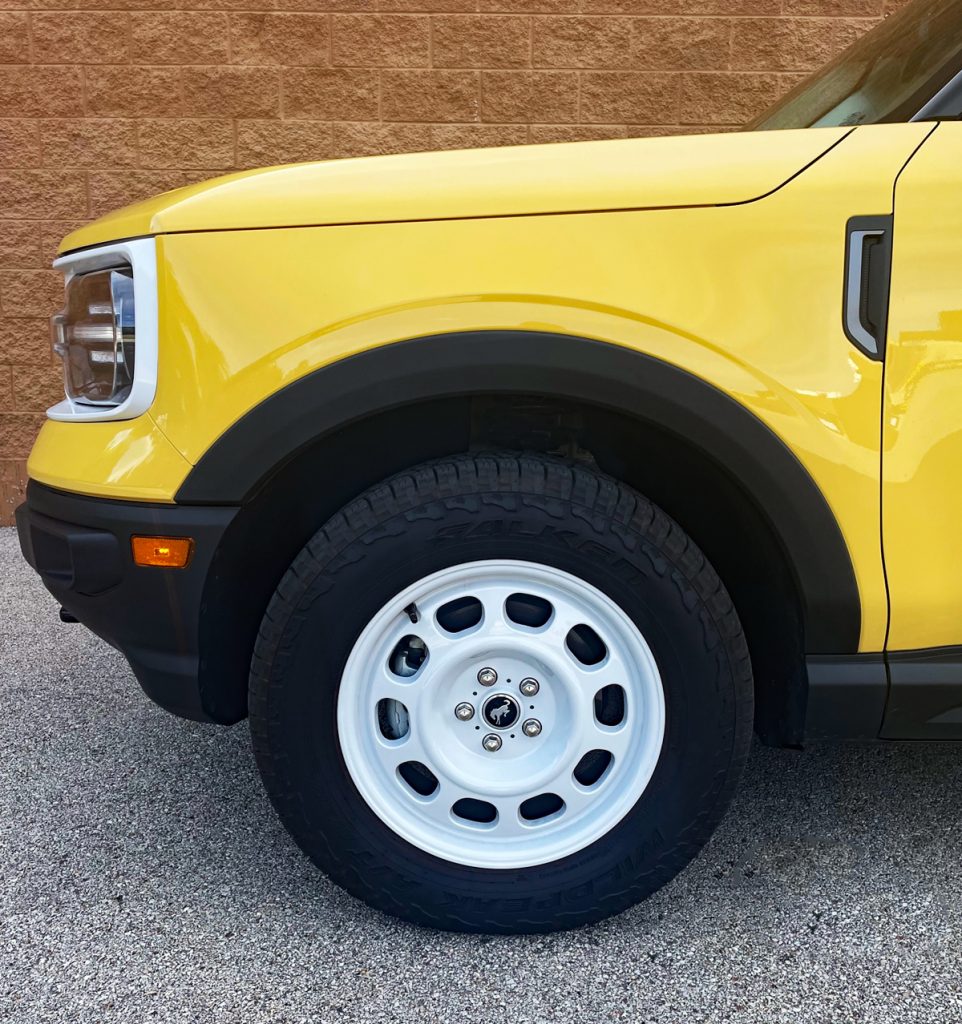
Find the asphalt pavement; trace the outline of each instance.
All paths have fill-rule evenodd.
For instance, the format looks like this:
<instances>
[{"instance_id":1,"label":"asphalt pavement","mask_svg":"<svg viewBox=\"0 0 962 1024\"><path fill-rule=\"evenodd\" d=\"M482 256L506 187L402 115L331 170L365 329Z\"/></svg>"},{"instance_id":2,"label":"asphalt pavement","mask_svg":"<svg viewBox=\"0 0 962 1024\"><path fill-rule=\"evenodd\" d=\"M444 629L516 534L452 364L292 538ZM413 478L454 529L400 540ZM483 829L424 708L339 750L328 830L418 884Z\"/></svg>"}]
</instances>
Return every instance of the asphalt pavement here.
<instances>
[{"instance_id":1,"label":"asphalt pavement","mask_svg":"<svg viewBox=\"0 0 962 1024\"><path fill-rule=\"evenodd\" d=\"M0 1020L22 1022L390 1022L708 1022L962 1022L962 746L820 746L802 753L756 748L731 812L699 859L658 895L618 918L587 929L544 937L488 938L429 932L377 914L336 888L300 854L274 817L255 772L246 724L229 729L181 722L148 703L121 656L78 625L60 624L56 604L21 560L14 531L0 529Z\"/></svg>"}]
</instances>

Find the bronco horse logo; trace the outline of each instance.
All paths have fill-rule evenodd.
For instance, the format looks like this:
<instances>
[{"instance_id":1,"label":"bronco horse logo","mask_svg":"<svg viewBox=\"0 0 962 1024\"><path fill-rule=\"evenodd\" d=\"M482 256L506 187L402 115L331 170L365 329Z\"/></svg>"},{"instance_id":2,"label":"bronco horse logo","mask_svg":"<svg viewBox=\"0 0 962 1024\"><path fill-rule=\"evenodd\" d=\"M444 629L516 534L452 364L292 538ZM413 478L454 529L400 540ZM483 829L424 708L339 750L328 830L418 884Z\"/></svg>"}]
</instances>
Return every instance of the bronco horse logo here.
<instances>
[{"instance_id":1,"label":"bronco horse logo","mask_svg":"<svg viewBox=\"0 0 962 1024\"><path fill-rule=\"evenodd\" d=\"M512 705L507 701L500 706L489 709L489 717L493 720L494 724L500 725L505 717L511 714L513 710Z\"/></svg>"}]
</instances>

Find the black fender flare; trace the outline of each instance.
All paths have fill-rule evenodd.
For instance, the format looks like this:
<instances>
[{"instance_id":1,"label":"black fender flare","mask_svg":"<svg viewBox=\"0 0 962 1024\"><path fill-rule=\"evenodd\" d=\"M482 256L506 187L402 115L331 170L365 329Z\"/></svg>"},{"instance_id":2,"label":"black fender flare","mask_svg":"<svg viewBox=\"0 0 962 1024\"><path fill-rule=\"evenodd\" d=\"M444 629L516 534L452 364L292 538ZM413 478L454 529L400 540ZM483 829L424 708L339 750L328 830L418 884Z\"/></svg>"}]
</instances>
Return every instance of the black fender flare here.
<instances>
[{"instance_id":1,"label":"black fender flare","mask_svg":"<svg viewBox=\"0 0 962 1024\"><path fill-rule=\"evenodd\" d=\"M732 474L749 493L781 541L799 587L808 653L852 654L858 650L861 619L860 597L850 555L833 512L812 477L785 443L765 424L732 397L688 371L624 346L562 334L532 331L498 330L431 335L377 347L320 368L277 391L245 414L211 445L185 479L174 499L183 504L243 504L275 469L306 446L349 423L409 403L468 394L499 393L537 394L588 402L646 420L683 437Z\"/></svg>"}]
</instances>

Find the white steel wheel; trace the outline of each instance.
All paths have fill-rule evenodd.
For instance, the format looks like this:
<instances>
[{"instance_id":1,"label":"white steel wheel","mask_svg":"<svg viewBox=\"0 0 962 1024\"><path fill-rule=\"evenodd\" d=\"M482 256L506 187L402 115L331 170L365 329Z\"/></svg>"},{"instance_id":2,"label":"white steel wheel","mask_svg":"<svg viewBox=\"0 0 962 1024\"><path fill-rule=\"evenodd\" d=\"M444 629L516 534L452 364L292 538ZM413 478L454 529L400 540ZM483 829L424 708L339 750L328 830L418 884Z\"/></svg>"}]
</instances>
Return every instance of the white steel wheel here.
<instances>
[{"instance_id":1,"label":"white steel wheel","mask_svg":"<svg viewBox=\"0 0 962 1024\"><path fill-rule=\"evenodd\" d=\"M609 832L635 806L655 772L665 735L665 700L660 673L647 642L626 612L596 587L559 568L524 561L491 559L464 563L429 574L383 605L363 628L345 663L337 699L337 732L343 758L355 787L378 818L399 836L421 850L455 864L492 869L514 869L544 864L581 851Z\"/></svg>"},{"instance_id":2,"label":"white steel wheel","mask_svg":"<svg viewBox=\"0 0 962 1024\"><path fill-rule=\"evenodd\" d=\"M696 855L726 808L749 747L753 715L751 662L735 608L711 564L682 529L640 493L588 466L530 453L468 453L423 463L371 487L327 521L295 557L265 612L252 659L249 708L254 750L267 791L291 837L335 882L379 910L431 927L499 933L547 931L595 922L628 908L666 883Z\"/></svg>"}]
</instances>

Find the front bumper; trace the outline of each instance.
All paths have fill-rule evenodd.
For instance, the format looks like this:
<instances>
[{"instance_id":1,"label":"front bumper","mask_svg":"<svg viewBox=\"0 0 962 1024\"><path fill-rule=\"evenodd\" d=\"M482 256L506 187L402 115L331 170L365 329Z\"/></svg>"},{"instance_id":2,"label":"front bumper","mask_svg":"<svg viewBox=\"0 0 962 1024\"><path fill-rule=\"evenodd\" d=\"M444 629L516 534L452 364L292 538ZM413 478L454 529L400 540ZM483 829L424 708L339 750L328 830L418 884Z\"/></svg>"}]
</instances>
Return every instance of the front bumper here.
<instances>
[{"instance_id":1,"label":"front bumper","mask_svg":"<svg viewBox=\"0 0 962 1024\"><path fill-rule=\"evenodd\" d=\"M143 503L87 497L58 491L31 480L25 502L17 509L16 519L22 553L66 611L124 654L146 694L159 705L181 716L200 721L220 720L205 704L199 682L201 664L199 646L200 622L205 612L204 591L210 567L221 538L236 513L237 508ZM181 570L137 566L132 561L130 539L135 534L193 537L194 553L189 565Z\"/></svg>"}]
</instances>

